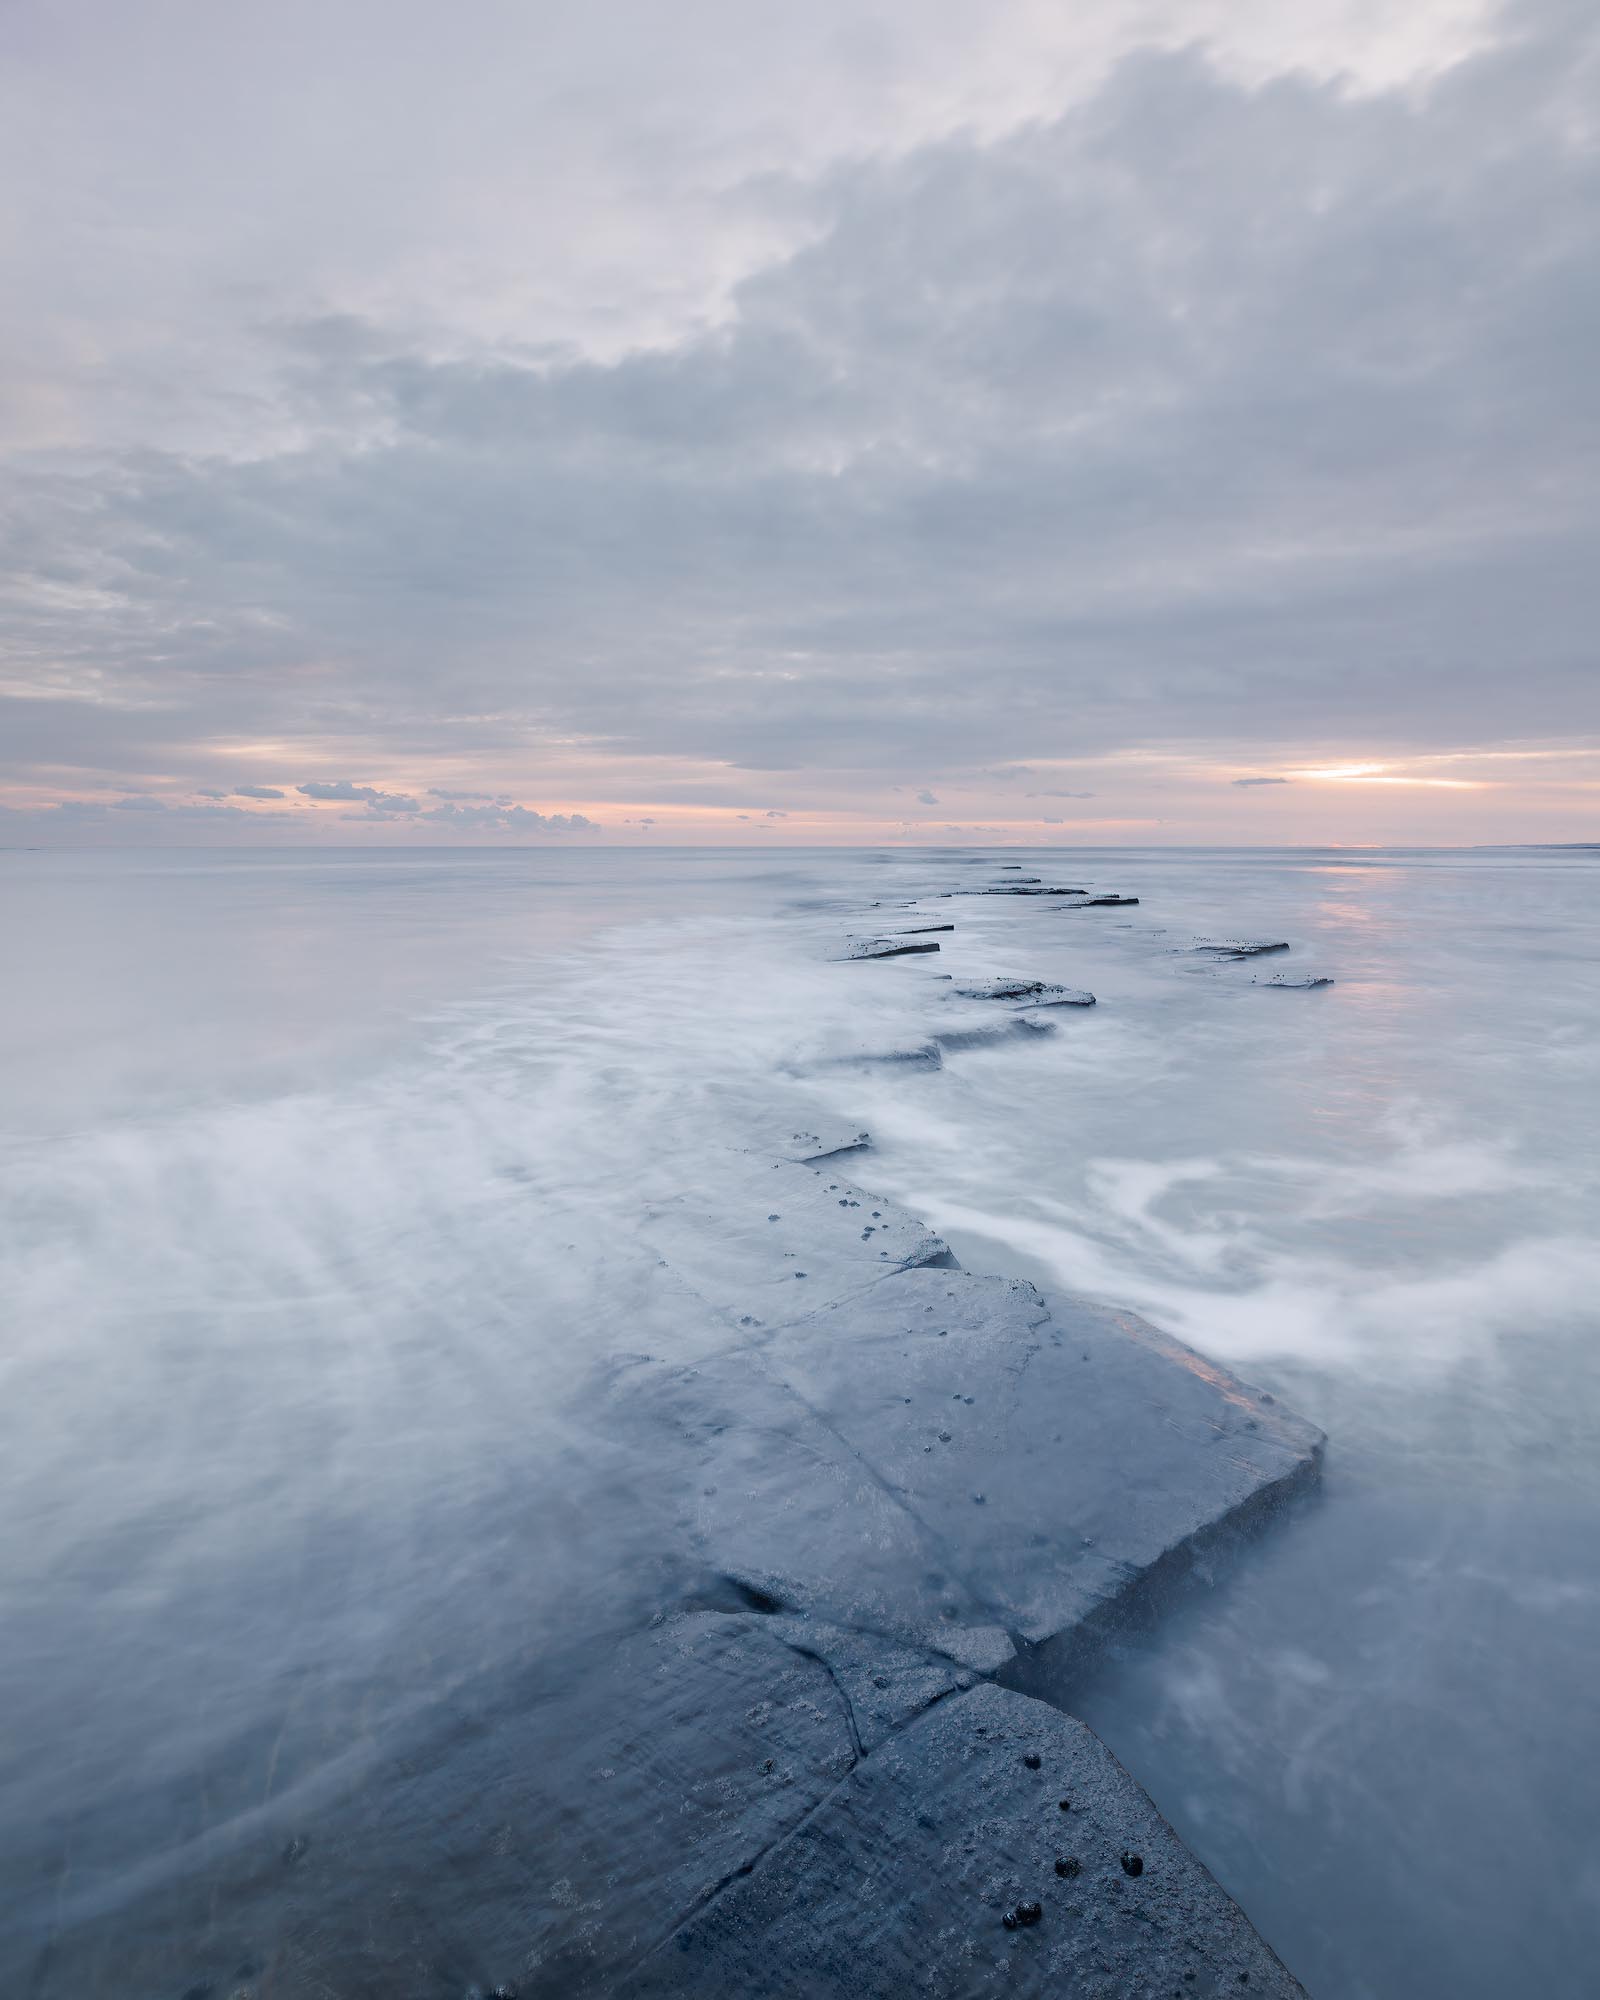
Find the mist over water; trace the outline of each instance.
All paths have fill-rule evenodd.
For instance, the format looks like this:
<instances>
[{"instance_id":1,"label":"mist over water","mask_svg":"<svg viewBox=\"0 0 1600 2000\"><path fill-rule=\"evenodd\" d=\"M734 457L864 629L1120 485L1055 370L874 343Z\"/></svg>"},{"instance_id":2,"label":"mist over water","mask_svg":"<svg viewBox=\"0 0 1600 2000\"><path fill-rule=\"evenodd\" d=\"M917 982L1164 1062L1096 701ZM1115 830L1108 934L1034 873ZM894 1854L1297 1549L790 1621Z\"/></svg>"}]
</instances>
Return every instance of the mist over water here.
<instances>
[{"instance_id":1,"label":"mist over water","mask_svg":"<svg viewBox=\"0 0 1600 2000\"><path fill-rule=\"evenodd\" d=\"M331 855L0 855L0 920L24 949L0 999L1 1255L10 1302L0 1356L0 1706L0 1868L23 1888L14 1936L118 1902L255 1816L342 1783L448 1688L495 1664L628 1630L682 1587L637 1495L641 1469L587 1421L586 1383L615 1351L670 1353L682 1334L644 1219L697 1161L824 1110L873 1130L856 1176L938 1227L967 1263L1129 1305L1271 1389L1331 1433L1324 1494L1091 1676L1073 1698L1316 1995L1589 1993L1600 1958L1600 1574L1600 1277L1593 1128L1600 1101L1600 857L1580 854L1084 854L1038 859L1037 873L1140 895L1137 908L1057 911L1029 898L924 902L918 921L956 921L937 958L838 965L840 936L898 923L909 900L996 875L968 855L575 851ZM1045 1036L952 1053L937 1070L857 1062L984 1015L940 975L1060 978L1100 997ZM1197 937L1286 938L1294 951L1252 964L1196 956ZM1333 987L1287 992L1257 984L1275 972L1331 974Z\"/></svg>"}]
</instances>

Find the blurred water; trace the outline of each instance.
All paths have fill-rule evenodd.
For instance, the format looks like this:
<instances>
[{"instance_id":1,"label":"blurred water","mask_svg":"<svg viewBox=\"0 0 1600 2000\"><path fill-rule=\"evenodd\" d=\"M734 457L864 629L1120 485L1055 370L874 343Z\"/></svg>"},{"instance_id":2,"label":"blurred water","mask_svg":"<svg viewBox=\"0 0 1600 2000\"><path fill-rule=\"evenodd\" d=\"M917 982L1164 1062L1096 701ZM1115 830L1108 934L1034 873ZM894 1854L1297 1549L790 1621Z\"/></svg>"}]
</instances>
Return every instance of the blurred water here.
<instances>
[{"instance_id":1,"label":"blurred water","mask_svg":"<svg viewBox=\"0 0 1600 2000\"><path fill-rule=\"evenodd\" d=\"M1600 1701L1589 1687L1600 1634L1600 1278L1593 1129L1600 1098L1600 855L1119 853L1024 856L1030 872L1139 894L1137 909L1057 911L1028 898L924 902L924 921L957 920L937 959L837 965L838 938L990 871L960 854L537 853L0 855L0 912L16 968L0 990L0 1252L9 1302L0 1356L1 1863L27 1928L116 1903L214 1829L351 1773L415 1707L492 1662L640 1618L671 1587L625 1466L574 1433L570 1404L594 1361L621 1343L671 1351L638 1219L684 1159L806 1106L871 1125L878 1149L861 1177L931 1220L972 1266L1017 1272L1131 1305L1275 1389L1332 1434L1325 1496L1077 1690L1074 1698L1317 1995L1589 1993L1600 1946ZM1049 1039L960 1053L935 1072L832 1065L843 1052L914 1045L952 1013L945 972L1062 978L1100 995ZM1255 964L1195 956L1197 936L1284 937L1295 950ZM1252 985L1277 970L1333 975L1315 992Z\"/></svg>"}]
</instances>

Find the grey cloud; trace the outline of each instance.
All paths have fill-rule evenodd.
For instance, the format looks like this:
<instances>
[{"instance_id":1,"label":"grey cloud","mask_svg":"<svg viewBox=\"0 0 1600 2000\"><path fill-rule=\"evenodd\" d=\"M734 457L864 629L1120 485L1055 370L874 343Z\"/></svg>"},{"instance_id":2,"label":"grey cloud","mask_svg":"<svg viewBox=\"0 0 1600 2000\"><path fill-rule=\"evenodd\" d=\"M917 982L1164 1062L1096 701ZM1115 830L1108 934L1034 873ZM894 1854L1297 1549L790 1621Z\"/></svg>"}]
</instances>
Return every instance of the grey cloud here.
<instances>
[{"instance_id":1,"label":"grey cloud","mask_svg":"<svg viewBox=\"0 0 1600 2000\"><path fill-rule=\"evenodd\" d=\"M295 788L301 794L313 801L363 803L367 808L366 814L342 816L357 820L413 816L421 811L420 802L410 795L384 792L374 787L357 784L349 780L331 781L311 781Z\"/></svg>"},{"instance_id":2,"label":"grey cloud","mask_svg":"<svg viewBox=\"0 0 1600 2000\"><path fill-rule=\"evenodd\" d=\"M113 812L132 812L144 815L155 815L169 821L215 821L220 819L247 822L256 817L241 808L222 805L171 804L152 797L131 796L108 801L60 800L43 809L42 814L24 816L62 819L66 821L96 821Z\"/></svg>"},{"instance_id":3,"label":"grey cloud","mask_svg":"<svg viewBox=\"0 0 1600 2000\"><path fill-rule=\"evenodd\" d=\"M1505 15L1499 40L1421 90L1363 94L1298 75L1247 88L1191 52L1136 57L1067 115L988 142L968 135L741 191L808 220L804 246L740 285L716 331L604 364L556 352L443 359L406 328L317 321L280 336L272 391L299 441L275 454L53 452L18 466L3 598L15 663L61 699L24 719L39 767L73 755L103 773L150 740L345 738L351 768L390 768L423 741L457 759L560 740L754 770L937 771L1026 752L1044 762L1143 746L1375 739L1423 748L1600 731L1596 583L1600 173L1587 107L1599 30L1591 8L1537 3ZM300 795L403 814L397 796L346 780L300 785Z\"/></svg>"},{"instance_id":4,"label":"grey cloud","mask_svg":"<svg viewBox=\"0 0 1600 2000\"><path fill-rule=\"evenodd\" d=\"M917 798L920 803L931 806L939 804L939 798L927 789L917 792Z\"/></svg>"},{"instance_id":5,"label":"grey cloud","mask_svg":"<svg viewBox=\"0 0 1600 2000\"><path fill-rule=\"evenodd\" d=\"M435 788L429 788L428 797L455 802L491 802L494 795L481 792L451 790Z\"/></svg>"},{"instance_id":6,"label":"grey cloud","mask_svg":"<svg viewBox=\"0 0 1600 2000\"><path fill-rule=\"evenodd\" d=\"M1247 788L1263 786L1288 784L1290 780L1280 776L1248 776L1234 779L1230 783L1236 788Z\"/></svg>"},{"instance_id":7,"label":"grey cloud","mask_svg":"<svg viewBox=\"0 0 1600 2000\"><path fill-rule=\"evenodd\" d=\"M1096 796L1095 792L1058 789L1045 789L1027 793L1028 799L1049 798L1088 799Z\"/></svg>"},{"instance_id":8,"label":"grey cloud","mask_svg":"<svg viewBox=\"0 0 1600 2000\"><path fill-rule=\"evenodd\" d=\"M260 800L282 800L287 795L280 789L264 786L248 785L235 788L232 795Z\"/></svg>"},{"instance_id":9,"label":"grey cloud","mask_svg":"<svg viewBox=\"0 0 1600 2000\"><path fill-rule=\"evenodd\" d=\"M547 815L519 804L479 806L448 804L427 811L421 816L427 823L462 831L498 831L530 833L599 831L598 824L580 813Z\"/></svg>"},{"instance_id":10,"label":"grey cloud","mask_svg":"<svg viewBox=\"0 0 1600 2000\"><path fill-rule=\"evenodd\" d=\"M346 779L333 781L312 781L299 785L296 789L302 795L315 801L375 802L380 796L377 790L369 786L362 786Z\"/></svg>"}]
</instances>

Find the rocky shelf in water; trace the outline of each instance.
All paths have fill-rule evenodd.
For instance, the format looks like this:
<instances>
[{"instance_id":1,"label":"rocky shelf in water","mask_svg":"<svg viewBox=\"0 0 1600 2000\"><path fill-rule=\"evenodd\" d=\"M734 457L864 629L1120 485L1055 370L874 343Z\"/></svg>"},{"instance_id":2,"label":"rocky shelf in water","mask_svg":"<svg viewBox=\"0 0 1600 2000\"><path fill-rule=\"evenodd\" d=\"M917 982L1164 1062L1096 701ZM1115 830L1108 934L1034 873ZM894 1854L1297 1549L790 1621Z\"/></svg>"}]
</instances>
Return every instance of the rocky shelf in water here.
<instances>
[{"instance_id":1,"label":"rocky shelf in water","mask_svg":"<svg viewBox=\"0 0 1600 2000\"><path fill-rule=\"evenodd\" d=\"M987 896L1070 896L1079 897L1086 896L1088 892L1078 888L1067 886L1046 886L1041 883L1036 886L1024 882L1017 885L995 885L981 890L976 893Z\"/></svg>"},{"instance_id":2,"label":"rocky shelf in water","mask_svg":"<svg viewBox=\"0 0 1600 2000\"><path fill-rule=\"evenodd\" d=\"M968 999L1018 1003L1029 1008L1066 1006L1087 1007L1096 1005L1095 995L1087 991L1040 980L998 978L972 985L954 988L956 996Z\"/></svg>"},{"instance_id":3,"label":"rocky shelf in water","mask_svg":"<svg viewBox=\"0 0 1600 2000\"><path fill-rule=\"evenodd\" d=\"M845 955L848 960L873 960L939 952L941 948L939 942L906 942L884 937L877 937L857 941L849 947Z\"/></svg>"},{"instance_id":4,"label":"rocky shelf in water","mask_svg":"<svg viewBox=\"0 0 1600 2000\"><path fill-rule=\"evenodd\" d=\"M678 1321L672 1354L608 1356L580 1403L594 1452L628 1465L632 1505L658 1527L662 1575L694 1579L643 1628L542 1652L453 1692L407 1741L327 1793L247 1814L227 1852L107 1913L64 1909L44 1959L19 1970L19 1992L117 1991L444 2000L491 1994L840 2000L1057 1994L1300 1994L1297 1983L1104 1745L1064 1708L1075 1671L1123 1625L1318 1475L1322 1435L1276 1403L1131 1314L962 1269L937 1233L837 1169L863 1161L867 1132L844 1121L694 1161L643 1213L639 1231Z\"/></svg>"},{"instance_id":5,"label":"rocky shelf in water","mask_svg":"<svg viewBox=\"0 0 1600 2000\"><path fill-rule=\"evenodd\" d=\"M1260 940L1197 940L1189 949L1196 955L1235 960L1287 952L1290 948L1288 941Z\"/></svg>"}]
</instances>

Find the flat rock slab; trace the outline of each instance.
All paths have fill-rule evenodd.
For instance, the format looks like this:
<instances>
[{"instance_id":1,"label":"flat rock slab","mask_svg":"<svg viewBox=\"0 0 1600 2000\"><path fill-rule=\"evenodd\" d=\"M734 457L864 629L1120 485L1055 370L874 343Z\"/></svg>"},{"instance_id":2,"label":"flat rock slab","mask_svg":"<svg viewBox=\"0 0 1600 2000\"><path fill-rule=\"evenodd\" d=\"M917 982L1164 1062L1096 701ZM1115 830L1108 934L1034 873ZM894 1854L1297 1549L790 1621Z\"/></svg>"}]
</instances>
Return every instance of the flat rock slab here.
<instances>
[{"instance_id":1,"label":"flat rock slab","mask_svg":"<svg viewBox=\"0 0 1600 2000\"><path fill-rule=\"evenodd\" d=\"M717 1161L702 1161L680 1190L651 1204L640 1234L681 1282L727 1327L754 1324L768 1326L836 1304L895 1270L950 1257L946 1244L917 1219L824 1167L731 1152Z\"/></svg>"},{"instance_id":2,"label":"flat rock slab","mask_svg":"<svg viewBox=\"0 0 1600 2000\"><path fill-rule=\"evenodd\" d=\"M753 1331L745 1344L695 1366L640 1365L618 1382L616 1421L653 1425L693 1461L679 1475L681 1527L694 1560L744 1579L770 1599L996 1669L1018 1643L1038 1684L1096 1638L1148 1581L1166 1575L1198 1538L1271 1502L1315 1473L1322 1435L1137 1318L1072 1300L1049 1307L1033 1286L944 1268L907 1268L809 1316Z\"/></svg>"},{"instance_id":3,"label":"flat rock slab","mask_svg":"<svg viewBox=\"0 0 1600 2000\"><path fill-rule=\"evenodd\" d=\"M1332 986L1335 982L1331 976L1315 975L1295 977L1279 973L1263 980L1252 980L1252 984L1281 989L1308 990Z\"/></svg>"},{"instance_id":4,"label":"flat rock slab","mask_svg":"<svg viewBox=\"0 0 1600 2000\"><path fill-rule=\"evenodd\" d=\"M845 955L848 960L874 960L940 952L941 947L937 941L911 943L885 938L874 938L853 943Z\"/></svg>"},{"instance_id":5,"label":"flat rock slab","mask_svg":"<svg viewBox=\"0 0 1600 2000\"><path fill-rule=\"evenodd\" d=\"M929 1705L973 1681L948 1663L801 1619L704 1612L673 1616L586 1654L486 1679L438 1706L390 1760L368 1770L346 1796L274 1815L230 1853L111 1914L64 1928L35 1969L23 1963L3 1990L50 2000L85 1994L228 1996L243 1988L262 2000L453 2000L506 1983L528 1996L608 1995L681 1924L802 1823L860 1761Z\"/></svg>"},{"instance_id":6,"label":"flat rock slab","mask_svg":"<svg viewBox=\"0 0 1600 2000\"><path fill-rule=\"evenodd\" d=\"M1095 996L1087 991L1041 980L997 978L954 989L961 998L1020 1003L1030 1007L1061 1006L1091 1007L1096 1004Z\"/></svg>"},{"instance_id":7,"label":"flat rock slab","mask_svg":"<svg viewBox=\"0 0 1600 2000\"><path fill-rule=\"evenodd\" d=\"M838 1155L866 1150L871 1144L870 1131L837 1119L824 1118L813 1121L811 1126L777 1133L772 1141L772 1151L783 1159L808 1165Z\"/></svg>"},{"instance_id":8,"label":"flat rock slab","mask_svg":"<svg viewBox=\"0 0 1600 2000\"><path fill-rule=\"evenodd\" d=\"M1288 2000L1303 1990L1101 1742L1083 1724L1027 1697L986 1685L942 1701L862 1762L749 1873L734 1880L645 1960L622 1990L632 2000L691 1994L698 2000L758 2000L759 1996L805 1996L805 2000L962 2000L984 1995L1152 1996L1262 1994Z\"/></svg>"},{"instance_id":9,"label":"flat rock slab","mask_svg":"<svg viewBox=\"0 0 1600 2000\"><path fill-rule=\"evenodd\" d=\"M977 893L992 896L1083 896L1088 893L1078 888L1066 886L1041 886L998 885L987 888Z\"/></svg>"},{"instance_id":10,"label":"flat rock slab","mask_svg":"<svg viewBox=\"0 0 1600 2000\"><path fill-rule=\"evenodd\" d=\"M1194 953L1224 959L1241 959L1289 951L1290 947L1287 941L1231 940L1198 940L1190 948Z\"/></svg>"}]
</instances>

